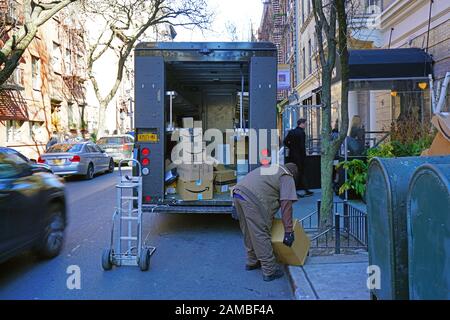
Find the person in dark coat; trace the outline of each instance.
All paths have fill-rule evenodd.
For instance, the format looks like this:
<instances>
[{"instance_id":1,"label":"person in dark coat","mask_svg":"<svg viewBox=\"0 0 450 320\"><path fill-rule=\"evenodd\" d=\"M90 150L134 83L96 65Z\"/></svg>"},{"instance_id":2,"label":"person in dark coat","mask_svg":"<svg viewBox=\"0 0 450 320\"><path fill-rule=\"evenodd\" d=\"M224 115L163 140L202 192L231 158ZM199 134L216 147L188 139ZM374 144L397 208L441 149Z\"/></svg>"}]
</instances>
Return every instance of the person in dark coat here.
<instances>
[{"instance_id":1,"label":"person in dark coat","mask_svg":"<svg viewBox=\"0 0 450 320\"><path fill-rule=\"evenodd\" d=\"M306 123L306 119L301 118L297 122L297 128L290 130L284 140L284 146L288 148L289 150L288 162L296 163L298 170L298 180L297 190L304 190L304 194L302 195L299 194L300 197L311 196L314 194L310 191L307 186L307 182L305 176L306 150L306 136L305 131Z\"/></svg>"}]
</instances>

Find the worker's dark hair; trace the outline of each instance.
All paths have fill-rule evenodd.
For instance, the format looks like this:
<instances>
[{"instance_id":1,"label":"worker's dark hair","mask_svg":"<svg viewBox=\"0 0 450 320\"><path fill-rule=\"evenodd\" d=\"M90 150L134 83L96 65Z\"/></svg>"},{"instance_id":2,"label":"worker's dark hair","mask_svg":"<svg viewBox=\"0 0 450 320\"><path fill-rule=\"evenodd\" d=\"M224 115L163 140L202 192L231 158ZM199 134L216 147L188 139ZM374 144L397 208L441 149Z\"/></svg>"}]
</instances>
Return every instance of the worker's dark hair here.
<instances>
[{"instance_id":1,"label":"worker's dark hair","mask_svg":"<svg viewBox=\"0 0 450 320\"><path fill-rule=\"evenodd\" d=\"M307 120L304 118L300 118L297 122L297 124L298 126L304 123L306 123Z\"/></svg>"}]
</instances>

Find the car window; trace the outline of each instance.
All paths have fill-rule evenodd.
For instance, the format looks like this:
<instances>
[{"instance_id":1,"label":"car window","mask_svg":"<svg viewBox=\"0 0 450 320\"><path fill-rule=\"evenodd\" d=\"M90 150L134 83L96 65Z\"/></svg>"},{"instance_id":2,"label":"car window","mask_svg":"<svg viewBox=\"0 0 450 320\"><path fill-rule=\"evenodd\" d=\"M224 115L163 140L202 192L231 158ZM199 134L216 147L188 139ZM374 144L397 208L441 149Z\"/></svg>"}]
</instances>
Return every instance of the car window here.
<instances>
[{"instance_id":1,"label":"car window","mask_svg":"<svg viewBox=\"0 0 450 320\"><path fill-rule=\"evenodd\" d=\"M82 144L69 144L65 143L67 144L56 144L50 147L46 152L47 153L53 153L76 152L80 152L83 146Z\"/></svg>"},{"instance_id":2,"label":"car window","mask_svg":"<svg viewBox=\"0 0 450 320\"><path fill-rule=\"evenodd\" d=\"M25 161L25 162L29 162L29 159L23 155L19 152L13 149L5 149L5 152L9 154L13 154L19 157Z\"/></svg>"},{"instance_id":3,"label":"car window","mask_svg":"<svg viewBox=\"0 0 450 320\"><path fill-rule=\"evenodd\" d=\"M101 137L97 142L97 144L101 145L104 144L123 144L124 142L124 138L122 137Z\"/></svg>"},{"instance_id":4,"label":"car window","mask_svg":"<svg viewBox=\"0 0 450 320\"><path fill-rule=\"evenodd\" d=\"M94 148L90 145L86 145L85 148L85 152L90 153L91 153L95 152Z\"/></svg>"},{"instance_id":5,"label":"car window","mask_svg":"<svg viewBox=\"0 0 450 320\"><path fill-rule=\"evenodd\" d=\"M12 178L20 176L24 174L26 168L28 168L28 165L26 161L17 155L12 153L0 152L0 179L5 179Z\"/></svg>"},{"instance_id":6,"label":"car window","mask_svg":"<svg viewBox=\"0 0 450 320\"><path fill-rule=\"evenodd\" d=\"M95 150L96 152L100 152L101 154L102 150L98 145L92 145L92 146Z\"/></svg>"}]
</instances>

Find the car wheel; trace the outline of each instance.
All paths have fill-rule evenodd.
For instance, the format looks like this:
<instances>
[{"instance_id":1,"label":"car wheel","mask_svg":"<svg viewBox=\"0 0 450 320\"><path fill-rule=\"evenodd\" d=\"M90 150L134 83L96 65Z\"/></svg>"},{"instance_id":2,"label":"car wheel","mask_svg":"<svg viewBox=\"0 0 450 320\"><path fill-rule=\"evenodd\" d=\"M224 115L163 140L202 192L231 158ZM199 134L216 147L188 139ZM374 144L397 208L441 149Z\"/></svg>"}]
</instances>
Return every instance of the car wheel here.
<instances>
[{"instance_id":1,"label":"car wheel","mask_svg":"<svg viewBox=\"0 0 450 320\"><path fill-rule=\"evenodd\" d=\"M109 167L107 172L109 173L113 173L114 172L115 164L113 160L114 159L110 159Z\"/></svg>"},{"instance_id":2,"label":"car wheel","mask_svg":"<svg viewBox=\"0 0 450 320\"><path fill-rule=\"evenodd\" d=\"M86 181L87 180L89 180L93 179L94 175L94 167L92 163L90 163L88 167L87 172L85 176Z\"/></svg>"},{"instance_id":3,"label":"car wheel","mask_svg":"<svg viewBox=\"0 0 450 320\"><path fill-rule=\"evenodd\" d=\"M58 256L62 248L64 240L64 219L62 210L62 206L58 204L51 204L49 207L49 222L45 228L44 236L41 242L36 249L38 256L45 259L49 259Z\"/></svg>"}]
</instances>

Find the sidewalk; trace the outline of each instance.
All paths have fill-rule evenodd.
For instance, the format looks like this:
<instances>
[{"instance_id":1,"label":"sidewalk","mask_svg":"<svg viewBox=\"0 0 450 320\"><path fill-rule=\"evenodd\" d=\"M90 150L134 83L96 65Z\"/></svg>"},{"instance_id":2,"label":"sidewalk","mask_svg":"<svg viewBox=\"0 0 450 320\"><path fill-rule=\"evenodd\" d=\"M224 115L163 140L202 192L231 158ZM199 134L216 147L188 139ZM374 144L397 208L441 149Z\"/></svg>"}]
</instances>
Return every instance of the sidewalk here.
<instances>
[{"instance_id":1,"label":"sidewalk","mask_svg":"<svg viewBox=\"0 0 450 320\"><path fill-rule=\"evenodd\" d=\"M290 266L287 267L289 275L295 294L295 298L299 300L368 300L370 297L366 284L367 278L368 256L367 252L363 251L356 254L347 254L320 256L309 256L306 261L304 267ZM294 217L299 220L317 209L317 201L321 196L320 190L314 190L314 196L300 199L294 205ZM313 219L311 227L316 227L317 223ZM341 200L337 196L334 200Z\"/></svg>"},{"instance_id":2,"label":"sidewalk","mask_svg":"<svg viewBox=\"0 0 450 320\"><path fill-rule=\"evenodd\" d=\"M366 271L368 266L368 257L367 253L361 253L352 255L338 255L309 257L303 267L292 266L288 266L288 270L295 294L296 300L368 300L370 296L366 285L367 277Z\"/></svg>"}]
</instances>

